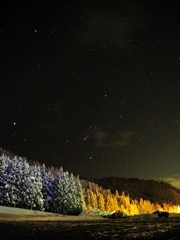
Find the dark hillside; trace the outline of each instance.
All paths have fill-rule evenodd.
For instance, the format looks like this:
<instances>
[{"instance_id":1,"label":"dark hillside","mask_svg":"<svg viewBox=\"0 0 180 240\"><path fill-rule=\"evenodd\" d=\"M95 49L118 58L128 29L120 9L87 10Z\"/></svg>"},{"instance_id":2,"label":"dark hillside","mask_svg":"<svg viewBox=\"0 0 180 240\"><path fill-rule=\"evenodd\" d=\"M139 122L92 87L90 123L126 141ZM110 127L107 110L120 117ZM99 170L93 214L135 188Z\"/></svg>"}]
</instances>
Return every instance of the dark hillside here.
<instances>
[{"instance_id":1,"label":"dark hillside","mask_svg":"<svg viewBox=\"0 0 180 240\"><path fill-rule=\"evenodd\" d=\"M110 189L112 193L116 193L115 192L117 189L120 195L123 191L127 196L129 194L130 198L139 200L140 198L151 201L153 203L157 202L160 204L164 202L173 204L178 205L180 205L180 189L177 188L172 186L172 185L165 182L160 182L153 180L144 180L136 178L130 178L130 179L114 177L107 177L109 178L95 179L87 180L97 184L103 188L104 189Z\"/></svg>"}]
</instances>

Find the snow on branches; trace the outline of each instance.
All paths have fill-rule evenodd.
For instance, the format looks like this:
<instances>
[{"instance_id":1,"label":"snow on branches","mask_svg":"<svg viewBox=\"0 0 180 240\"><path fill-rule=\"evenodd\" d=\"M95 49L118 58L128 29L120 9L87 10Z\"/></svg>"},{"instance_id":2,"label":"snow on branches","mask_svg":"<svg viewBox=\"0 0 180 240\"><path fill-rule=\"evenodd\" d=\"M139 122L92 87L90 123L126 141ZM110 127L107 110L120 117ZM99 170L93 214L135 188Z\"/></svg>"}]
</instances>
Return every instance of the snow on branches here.
<instances>
[{"instance_id":1,"label":"snow on branches","mask_svg":"<svg viewBox=\"0 0 180 240\"><path fill-rule=\"evenodd\" d=\"M25 160L20 157L19 158L15 157L11 158L7 156L3 153L0 157L0 205L7 206L38 210L41 211L45 210L45 211L68 214L76 214L80 213L83 209L83 198L82 187L80 181L78 177L74 177L73 174L69 175L69 173L63 171L62 166L57 174L52 173L51 170L46 168L44 164L42 166L38 165L31 165Z\"/></svg>"}]
</instances>

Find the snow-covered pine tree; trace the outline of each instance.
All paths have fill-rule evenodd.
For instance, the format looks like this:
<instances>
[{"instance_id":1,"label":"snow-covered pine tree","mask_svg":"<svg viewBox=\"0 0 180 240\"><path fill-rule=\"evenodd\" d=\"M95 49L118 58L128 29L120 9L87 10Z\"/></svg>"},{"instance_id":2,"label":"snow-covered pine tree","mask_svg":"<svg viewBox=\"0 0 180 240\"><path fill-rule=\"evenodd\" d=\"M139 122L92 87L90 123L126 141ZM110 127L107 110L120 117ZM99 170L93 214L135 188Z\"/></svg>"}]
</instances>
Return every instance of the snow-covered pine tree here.
<instances>
[{"instance_id":1,"label":"snow-covered pine tree","mask_svg":"<svg viewBox=\"0 0 180 240\"><path fill-rule=\"evenodd\" d=\"M18 177L16 177L16 185L18 189L18 194L19 192L17 199L16 207L22 208L29 209L43 210L43 206L42 187L42 180L40 171L41 170L36 167L32 166L29 166L29 163L25 160L21 158L19 158L16 163L16 168L18 169L17 174L18 172Z\"/></svg>"},{"instance_id":2,"label":"snow-covered pine tree","mask_svg":"<svg viewBox=\"0 0 180 240\"><path fill-rule=\"evenodd\" d=\"M13 159L9 159L9 157L5 156L5 161L4 166L6 166L6 173L4 177L4 186L2 190L1 194L5 196L5 201L3 205L8 206L24 208L27 208L26 200L27 194L26 195L27 185L27 179L29 175L29 165L21 158L14 157ZM24 192L25 189L25 194Z\"/></svg>"},{"instance_id":3,"label":"snow-covered pine tree","mask_svg":"<svg viewBox=\"0 0 180 240\"><path fill-rule=\"evenodd\" d=\"M59 171L55 176L53 180L51 171L46 171L45 166L40 167L35 165L36 166L29 166L28 162L24 159L15 157L12 159L3 154L0 158L0 205L17 207L30 209L43 210L50 211L59 213L70 214L77 214L83 210L83 198L82 187L80 183L79 178L74 178L72 173L69 177L69 173L63 171L62 166Z\"/></svg>"},{"instance_id":4,"label":"snow-covered pine tree","mask_svg":"<svg viewBox=\"0 0 180 240\"><path fill-rule=\"evenodd\" d=\"M0 157L0 205L5 206L6 206L7 202L7 198L6 194L7 192L7 188L9 188L10 187L7 181L7 172L8 166L10 161L7 156L3 153Z\"/></svg>"},{"instance_id":5,"label":"snow-covered pine tree","mask_svg":"<svg viewBox=\"0 0 180 240\"><path fill-rule=\"evenodd\" d=\"M69 174L68 172L64 172L62 176L63 188L64 192L63 199L63 213L65 214L69 214L70 211L72 207L73 202L72 201L72 191L71 189L72 187L70 179Z\"/></svg>"},{"instance_id":6,"label":"snow-covered pine tree","mask_svg":"<svg viewBox=\"0 0 180 240\"><path fill-rule=\"evenodd\" d=\"M69 179L69 186L66 198L67 198L66 210L67 214L76 215L80 213L83 209L83 199L82 190L80 186L76 180L76 179L71 172ZM80 203L81 201L81 205Z\"/></svg>"},{"instance_id":7,"label":"snow-covered pine tree","mask_svg":"<svg viewBox=\"0 0 180 240\"><path fill-rule=\"evenodd\" d=\"M36 166L30 166L29 176L28 181L28 188L29 198L30 208L33 209L42 211L44 210L43 205L44 205L44 201L42 193L42 179L41 175L40 168L35 165Z\"/></svg>"},{"instance_id":8,"label":"snow-covered pine tree","mask_svg":"<svg viewBox=\"0 0 180 240\"><path fill-rule=\"evenodd\" d=\"M49 212L53 211L52 204L53 195L52 191L53 183L52 175L51 171L46 169L45 165L43 164L41 167L40 172L41 170L42 182L42 192L44 200L44 210L48 212Z\"/></svg>"},{"instance_id":9,"label":"snow-covered pine tree","mask_svg":"<svg viewBox=\"0 0 180 240\"><path fill-rule=\"evenodd\" d=\"M58 213L69 214L75 215L80 213L83 209L83 201L82 188L78 177L75 181L75 179L72 173L69 177L69 172L63 172L63 169L61 168L58 175L55 178L53 183L54 187L53 198L53 211Z\"/></svg>"},{"instance_id":10,"label":"snow-covered pine tree","mask_svg":"<svg viewBox=\"0 0 180 240\"><path fill-rule=\"evenodd\" d=\"M62 167L61 167L58 174L55 177L53 183L52 191L53 197L52 205L53 207L53 212L58 213L63 213L63 207L64 189L63 178L64 178L63 174L63 170Z\"/></svg>"},{"instance_id":11,"label":"snow-covered pine tree","mask_svg":"<svg viewBox=\"0 0 180 240\"><path fill-rule=\"evenodd\" d=\"M20 208L30 209L31 203L31 201L29 196L30 190L29 192L30 175L29 177L30 171L30 167L27 161L22 159L23 158L19 158L17 164L19 169L20 175L21 173L20 182L18 184L20 188L19 199L17 206Z\"/></svg>"},{"instance_id":12,"label":"snow-covered pine tree","mask_svg":"<svg viewBox=\"0 0 180 240\"><path fill-rule=\"evenodd\" d=\"M83 191L81 183L79 177L79 175L75 178L74 179L76 187L76 203L75 201L76 205L75 210L76 214L78 214L82 211L83 211L84 202Z\"/></svg>"},{"instance_id":13,"label":"snow-covered pine tree","mask_svg":"<svg viewBox=\"0 0 180 240\"><path fill-rule=\"evenodd\" d=\"M9 161L9 163L7 171L7 182L9 187L5 189L8 191L6 191L7 201L6 206L16 207L17 206L19 201L20 201L20 196L19 196L21 191L19 183L20 183L21 179L21 174L19 170L20 170L18 166L18 160L16 156L14 158Z\"/></svg>"}]
</instances>

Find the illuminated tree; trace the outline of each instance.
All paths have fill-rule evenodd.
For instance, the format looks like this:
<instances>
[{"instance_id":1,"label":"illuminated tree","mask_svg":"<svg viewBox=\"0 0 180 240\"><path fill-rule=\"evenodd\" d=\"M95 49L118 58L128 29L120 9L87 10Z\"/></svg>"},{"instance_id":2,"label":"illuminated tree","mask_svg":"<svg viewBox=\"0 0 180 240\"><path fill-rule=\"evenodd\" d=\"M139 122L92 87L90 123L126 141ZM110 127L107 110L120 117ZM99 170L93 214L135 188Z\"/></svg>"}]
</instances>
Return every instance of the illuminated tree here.
<instances>
[{"instance_id":1,"label":"illuminated tree","mask_svg":"<svg viewBox=\"0 0 180 240\"><path fill-rule=\"evenodd\" d=\"M61 168L58 174L55 178L53 182L53 211L58 213L69 214L76 214L80 213L83 209L83 201L82 188L79 181L79 178L74 178L73 174L71 174L70 177L68 172L63 172L63 169Z\"/></svg>"},{"instance_id":2,"label":"illuminated tree","mask_svg":"<svg viewBox=\"0 0 180 240\"><path fill-rule=\"evenodd\" d=\"M93 192L92 188L88 189L88 193L87 191L88 197L88 205L90 208L91 209L97 209L98 207L96 193Z\"/></svg>"},{"instance_id":3,"label":"illuminated tree","mask_svg":"<svg viewBox=\"0 0 180 240\"><path fill-rule=\"evenodd\" d=\"M19 170L18 166L18 162L19 162L16 157L9 161L7 172L7 176L6 177L8 185L6 185L6 206L10 206L13 207L18 206L18 205L21 200L20 196L21 188L20 184L21 180L21 173Z\"/></svg>"},{"instance_id":4,"label":"illuminated tree","mask_svg":"<svg viewBox=\"0 0 180 240\"><path fill-rule=\"evenodd\" d=\"M40 170L37 166L29 166L29 164L25 161L23 161L20 159L18 160L21 160L18 164L19 165L19 169L21 173L21 176L19 184L20 188L19 201L17 206L21 208L43 210L43 205L42 184L42 180Z\"/></svg>"},{"instance_id":5,"label":"illuminated tree","mask_svg":"<svg viewBox=\"0 0 180 240\"><path fill-rule=\"evenodd\" d=\"M137 200L135 199L136 200L131 200L130 211L130 215L140 214L139 213L139 204Z\"/></svg>"},{"instance_id":6,"label":"illuminated tree","mask_svg":"<svg viewBox=\"0 0 180 240\"><path fill-rule=\"evenodd\" d=\"M30 168L29 165L26 161L21 158L14 157L13 159L6 158L5 164L6 168L6 173L4 176L4 185L1 194L2 195L6 196L5 197L4 205L8 206L24 208L32 208L34 207L35 209L42 210L43 203L42 200L42 195L41 191L42 185L41 177L39 171L36 167L31 166ZM1 172L2 170L4 168L1 168Z\"/></svg>"},{"instance_id":7,"label":"illuminated tree","mask_svg":"<svg viewBox=\"0 0 180 240\"><path fill-rule=\"evenodd\" d=\"M103 212L105 209L105 202L103 194L99 193L97 195L97 201L98 209L102 210Z\"/></svg>"},{"instance_id":8,"label":"illuminated tree","mask_svg":"<svg viewBox=\"0 0 180 240\"><path fill-rule=\"evenodd\" d=\"M20 180L20 182L18 183L20 187L20 192L19 196L20 200L17 204L18 207L23 208L31 208L30 192L30 188L29 186L31 182L30 180L29 173L30 169L29 165L26 161L19 157L17 165L20 173L21 173Z\"/></svg>"},{"instance_id":9,"label":"illuminated tree","mask_svg":"<svg viewBox=\"0 0 180 240\"><path fill-rule=\"evenodd\" d=\"M83 198L83 191L81 183L79 178L79 174L75 179L77 193L78 199L78 203L80 206L81 209Z\"/></svg>"},{"instance_id":10,"label":"illuminated tree","mask_svg":"<svg viewBox=\"0 0 180 240\"><path fill-rule=\"evenodd\" d=\"M111 211L111 212L119 210L119 209L116 196L112 194L110 190L108 188L108 192L105 204L105 208L107 211Z\"/></svg>"},{"instance_id":11,"label":"illuminated tree","mask_svg":"<svg viewBox=\"0 0 180 240\"><path fill-rule=\"evenodd\" d=\"M91 210L92 208L92 204L91 206L92 200L91 202L92 196L91 198L92 193L91 192L92 190L91 189L87 189L86 194L86 199L85 197L86 205L87 210Z\"/></svg>"},{"instance_id":12,"label":"illuminated tree","mask_svg":"<svg viewBox=\"0 0 180 240\"><path fill-rule=\"evenodd\" d=\"M6 206L7 202L7 193L9 192L6 190L10 188L10 186L8 182L7 172L9 163L10 161L7 157L7 156L3 154L0 158L0 205L2 205Z\"/></svg>"},{"instance_id":13,"label":"illuminated tree","mask_svg":"<svg viewBox=\"0 0 180 240\"><path fill-rule=\"evenodd\" d=\"M43 164L40 171L41 171L42 181L42 193L44 201L44 207L45 211L51 212L53 210L52 205L53 194L52 192L53 182L52 175L51 171L46 169L45 165Z\"/></svg>"},{"instance_id":14,"label":"illuminated tree","mask_svg":"<svg viewBox=\"0 0 180 240\"><path fill-rule=\"evenodd\" d=\"M64 188L66 187L64 183L66 182L62 167L61 168L58 173L55 177L52 186L52 194L53 198L52 202L53 212L59 213L63 213L64 201Z\"/></svg>"},{"instance_id":15,"label":"illuminated tree","mask_svg":"<svg viewBox=\"0 0 180 240\"><path fill-rule=\"evenodd\" d=\"M70 179L70 191L71 195L70 195L72 200L71 202L72 204L69 209L68 214L79 214L83 209L84 202L82 186L79 179L79 176L76 177L75 178L71 172Z\"/></svg>"},{"instance_id":16,"label":"illuminated tree","mask_svg":"<svg viewBox=\"0 0 180 240\"><path fill-rule=\"evenodd\" d=\"M69 176L69 173L67 172L63 172L62 177L61 175L61 180L63 184L63 190L62 207L62 213L66 214L70 213L69 214L73 212L75 200L74 197L75 199L75 194L74 181L71 180Z\"/></svg>"},{"instance_id":17,"label":"illuminated tree","mask_svg":"<svg viewBox=\"0 0 180 240\"><path fill-rule=\"evenodd\" d=\"M4 157L6 158L6 162L4 166L6 166L6 174L4 178L4 186L2 190L2 194L7 197L5 199L4 205L8 206L17 207L21 207L22 203L22 194L23 194L22 187L25 183L24 179L23 178L23 172L21 166L22 168L23 163L25 163L22 159L22 158L17 159L17 157L12 158L14 159L9 159L8 157Z\"/></svg>"},{"instance_id":18,"label":"illuminated tree","mask_svg":"<svg viewBox=\"0 0 180 240\"><path fill-rule=\"evenodd\" d=\"M44 210L43 205L44 205L44 201L42 191L42 178L40 170L40 167L35 165L36 166L30 166L30 175L29 175L31 183L30 188L31 205L31 209L34 208L32 209L41 210L39 211Z\"/></svg>"},{"instance_id":19,"label":"illuminated tree","mask_svg":"<svg viewBox=\"0 0 180 240\"><path fill-rule=\"evenodd\" d=\"M144 200L144 206L143 210L144 208L144 213L149 214L150 214L154 211L152 211L152 206L150 201L148 200Z\"/></svg>"}]
</instances>

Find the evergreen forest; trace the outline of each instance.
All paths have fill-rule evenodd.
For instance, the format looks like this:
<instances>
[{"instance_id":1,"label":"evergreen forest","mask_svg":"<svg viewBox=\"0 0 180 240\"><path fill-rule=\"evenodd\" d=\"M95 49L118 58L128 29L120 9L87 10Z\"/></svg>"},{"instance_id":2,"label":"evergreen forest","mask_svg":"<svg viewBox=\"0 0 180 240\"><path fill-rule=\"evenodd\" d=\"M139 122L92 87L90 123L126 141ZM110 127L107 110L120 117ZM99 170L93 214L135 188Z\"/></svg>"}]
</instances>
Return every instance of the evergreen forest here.
<instances>
[{"instance_id":1,"label":"evergreen forest","mask_svg":"<svg viewBox=\"0 0 180 240\"><path fill-rule=\"evenodd\" d=\"M139 199L133 199L122 191L120 195L117 189L112 194L111 189L104 189L96 183L81 179L77 176L70 174L61 167L60 169L54 169L54 167L48 168L43 164L42 166L37 162L29 162L25 158L3 153L0 156L0 206L6 206L43 211L62 214L73 215L77 215L84 210L90 210L97 209L103 211L110 211L108 212L120 211L128 215L141 214L150 214L158 210L172 212L176 213L180 212L179 205L164 201L160 203L156 202L150 202L150 200L141 198Z\"/></svg>"},{"instance_id":2,"label":"evergreen forest","mask_svg":"<svg viewBox=\"0 0 180 240\"><path fill-rule=\"evenodd\" d=\"M73 175L63 171L62 166L58 171L54 171L54 169L49 169L42 165L36 163L35 165L31 165L24 159L20 157L18 159L16 156L12 158L9 157L4 154L0 157L0 205L5 206L43 211L66 214L70 214L75 215L80 213L83 209L83 201L82 186L80 182L79 177L74 177Z\"/></svg>"}]
</instances>

